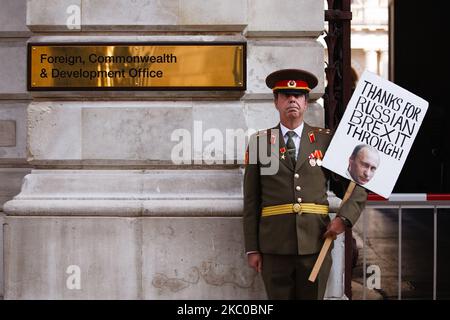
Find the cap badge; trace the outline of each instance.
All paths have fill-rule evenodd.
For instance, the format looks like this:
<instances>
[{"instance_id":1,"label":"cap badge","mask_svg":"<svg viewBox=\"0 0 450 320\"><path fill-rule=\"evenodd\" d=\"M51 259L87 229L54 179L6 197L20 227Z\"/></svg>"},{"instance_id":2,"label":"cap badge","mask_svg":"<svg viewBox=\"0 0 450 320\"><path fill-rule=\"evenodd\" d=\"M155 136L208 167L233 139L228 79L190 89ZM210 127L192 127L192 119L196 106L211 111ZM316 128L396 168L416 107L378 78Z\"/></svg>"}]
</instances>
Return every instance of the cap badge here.
<instances>
[{"instance_id":1,"label":"cap badge","mask_svg":"<svg viewBox=\"0 0 450 320\"><path fill-rule=\"evenodd\" d=\"M296 87L296 81L292 80L291 80L289 82L288 80L287 86L290 87Z\"/></svg>"}]
</instances>

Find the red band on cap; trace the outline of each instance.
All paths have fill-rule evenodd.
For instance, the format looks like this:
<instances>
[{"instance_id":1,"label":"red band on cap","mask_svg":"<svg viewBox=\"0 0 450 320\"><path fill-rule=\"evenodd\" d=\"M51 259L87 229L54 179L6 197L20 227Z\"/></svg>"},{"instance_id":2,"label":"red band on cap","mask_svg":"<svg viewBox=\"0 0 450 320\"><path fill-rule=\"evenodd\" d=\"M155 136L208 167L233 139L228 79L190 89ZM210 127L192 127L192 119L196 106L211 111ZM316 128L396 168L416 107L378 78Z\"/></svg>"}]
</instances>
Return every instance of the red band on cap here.
<instances>
[{"instance_id":1,"label":"red band on cap","mask_svg":"<svg viewBox=\"0 0 450 320\"><path fill-rule=\"evenodd\" d=\"M308 86L307 82L300 80L283 80L278 82L277 82L273 88L272 87L273 90L288 89L292 89L305 90L309 91L311 90Z\"/></svg>"}]
</instances>

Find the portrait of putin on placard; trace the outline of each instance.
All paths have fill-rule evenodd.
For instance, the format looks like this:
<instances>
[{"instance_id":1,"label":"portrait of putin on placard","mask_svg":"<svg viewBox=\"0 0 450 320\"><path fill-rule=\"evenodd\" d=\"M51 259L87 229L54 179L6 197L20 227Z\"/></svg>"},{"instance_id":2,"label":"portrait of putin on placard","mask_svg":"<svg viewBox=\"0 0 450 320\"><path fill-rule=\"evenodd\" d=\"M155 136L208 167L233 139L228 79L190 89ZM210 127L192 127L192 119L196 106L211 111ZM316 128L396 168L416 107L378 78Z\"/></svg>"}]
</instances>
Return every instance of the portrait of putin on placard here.
<instances>
[{"instance_id":1,"label":"portrait of putin on placard","mask_svg":"<svg viewBox=\"0 0 450 320\"><path fill-rule=\"evenodd\" d=\"M347 176L360 185L364 185L370 181L373 177L380 164L380 158L377 150L371 146L366 144L358 144L354 149L351 154L349 158L349 162L347 172Z\"/></svg>"}]
</instances>

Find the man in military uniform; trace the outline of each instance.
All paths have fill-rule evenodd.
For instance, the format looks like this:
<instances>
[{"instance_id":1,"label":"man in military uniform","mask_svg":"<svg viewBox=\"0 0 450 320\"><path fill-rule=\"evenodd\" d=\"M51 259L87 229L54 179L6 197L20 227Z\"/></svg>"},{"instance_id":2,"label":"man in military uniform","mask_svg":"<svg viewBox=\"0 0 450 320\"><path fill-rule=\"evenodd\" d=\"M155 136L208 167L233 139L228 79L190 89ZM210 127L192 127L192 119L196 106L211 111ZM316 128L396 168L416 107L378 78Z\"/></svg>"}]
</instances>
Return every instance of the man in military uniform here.
<instances>
[{"instance_id":1,"label":"man in military uniform","mask_svg":"<svg viewBox=\"0 0 450 320\"><path fill-rule=\"evenodd\" d=\"M345 179L340 183L336 176L321 166L322 159L331 140L330 130L312 127L303 121L307 105L309 91L317 85L318 80L314 75L306 71L297 69L284 69L272 73L266 79L267 86L273 90L275 106L279 113L280 123L275 127L255 134L250 139L246 155L246 163L244 179L244 207L243 222L246 251L249 265L262 275L266 290L269 299L323 299L331 264L331 256L329 251L316 280L313 284L308 278L326 237L334 238L345 230L346 225L350 227L355 223L364 207L367 196L365 189L357 186L350 197L341 208L336 218L331 221L328 215L327 181L338 196L342 198L349 181ZM271 166L277 168L276 172L265 171ZM262 160L268 156L269 162Z\"/></svg>"}]
</instances>

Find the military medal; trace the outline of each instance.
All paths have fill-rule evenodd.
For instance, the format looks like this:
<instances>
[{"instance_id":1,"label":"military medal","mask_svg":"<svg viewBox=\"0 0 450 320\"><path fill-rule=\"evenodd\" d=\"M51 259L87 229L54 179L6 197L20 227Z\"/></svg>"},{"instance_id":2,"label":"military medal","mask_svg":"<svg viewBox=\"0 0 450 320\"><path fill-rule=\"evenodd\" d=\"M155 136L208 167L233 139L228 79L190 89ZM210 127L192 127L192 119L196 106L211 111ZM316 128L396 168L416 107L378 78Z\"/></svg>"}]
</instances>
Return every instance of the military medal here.
<instances>
[{"instance_id":1,"label":"military medal","mask_svg":"<svg viewBox=\"0 0 450 320\"><path fill-rule=\"evenodd\" d=\"M315 160L315 165L316 163L319 167L320 166L322 165L323 153L320 151L322 150L315 150L313 154L313 156Z\"/></svg>"},{"instance_id":2,"label":"military medal","mask_svg":"<svg viewBox=\"0 0 450 320\"><path fill-rule=\"evenodd\" d=\"M315 141L315 136L313 132L312 131L308 133L308 138L309 136L310 143L314 143Z\"/></svg>"},{"instance_id":3,"label":"military medal","mask_svg":"<svg viewBox=\"0 0 450 320\"><path fill-rule=\"evenodd\" d=\"M312 153L308 156L309 160L309 163L313 168L316 164L316 157L314 153Z\"/></svg>"},{"instance_id":4,"label":"military medal","mask_svg":"<svg viewBox=\"0 0 450 320\"><path fill-rule=\"evenodd\" d=\"M287 148L284 147L280 148L280 151L282 155L281 154L281 159L285 160L283 159L285 159L285 155L286 149Z\"/></svg>"}]
</instances>

